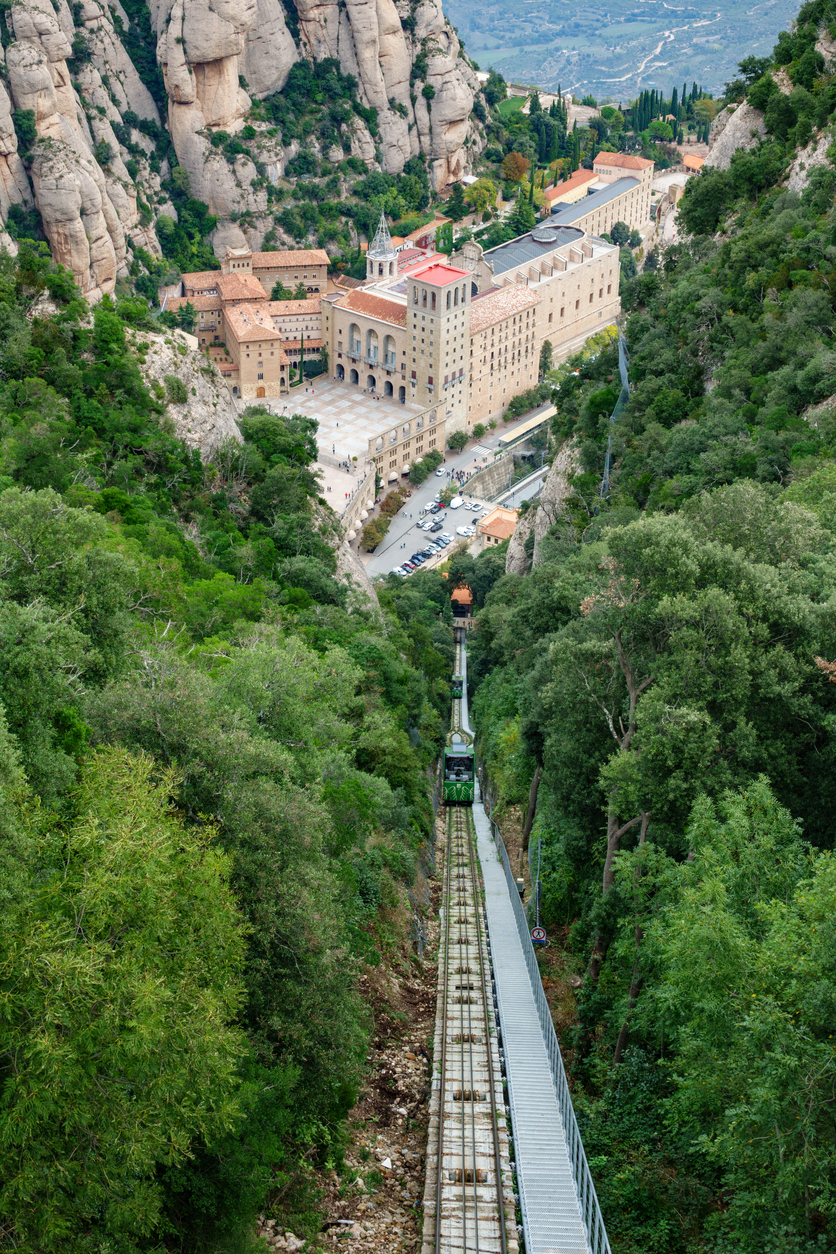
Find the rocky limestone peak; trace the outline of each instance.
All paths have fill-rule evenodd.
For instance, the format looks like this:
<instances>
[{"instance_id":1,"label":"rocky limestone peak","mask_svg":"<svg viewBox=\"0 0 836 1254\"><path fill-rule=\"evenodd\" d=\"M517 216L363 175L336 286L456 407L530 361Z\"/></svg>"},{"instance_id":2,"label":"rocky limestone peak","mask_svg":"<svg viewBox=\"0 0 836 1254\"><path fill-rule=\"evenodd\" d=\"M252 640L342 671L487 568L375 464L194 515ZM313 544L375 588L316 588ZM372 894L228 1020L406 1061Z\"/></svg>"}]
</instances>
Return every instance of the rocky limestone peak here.
<instances>
[{"instance_id":1,"label":"rocky limestone peak","mask_svg":"<svg viewBox=\"0 0 836 1254\"><path fill-rule=\"evenodd\" d=\"M437 0L301 0L289 18L280 0L149 0L124 6L115 0L18 0L3 13L5 58L0 67L0 241L12 246L3 231L12 205L38 212L54 258L72 270L83 292L94 299L137 270L137 259L161 257L155 225L163 214L170 230L178 215L163 187L176 164L181 185L219 219L217 234L222 239L242 217L257 247L272 225L267 188L299 153L299 142L284 143L274 127L249 125L252 104L280 93L297 62L333 60L341 74L355 79L357 105L339 124L341 144L321 145L315 136L305 143L319 159L340 160L346 152L387 173L400 173L409 159L423 154L434 188L460 178L485 140L471 112L479 84ZM225 143L245 131L248 146Z\"/></svg>"}]
</instances>

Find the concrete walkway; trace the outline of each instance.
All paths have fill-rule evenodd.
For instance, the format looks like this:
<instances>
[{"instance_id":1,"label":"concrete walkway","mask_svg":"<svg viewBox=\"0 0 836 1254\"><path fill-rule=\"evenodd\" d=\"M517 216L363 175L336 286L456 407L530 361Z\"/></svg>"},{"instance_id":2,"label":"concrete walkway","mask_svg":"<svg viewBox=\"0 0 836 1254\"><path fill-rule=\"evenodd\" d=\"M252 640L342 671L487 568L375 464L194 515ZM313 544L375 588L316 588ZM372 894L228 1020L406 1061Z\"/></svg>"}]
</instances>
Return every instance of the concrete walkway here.
<instances>
[{"instance_id":1,"label":"concrete walkway","mask_svg":"<svg viewBox=\"0 0 836 1254\"><path fill-rule=\"evenodd\" d=\"M521 1205L527 1254L588 1254L589 1249L549 1060L504 869L492 836L490 820L482 804L478 785L473 811L485 896L485 907L489 934L512 1121L517 1184Z\"/></svg>"}]
</instances>

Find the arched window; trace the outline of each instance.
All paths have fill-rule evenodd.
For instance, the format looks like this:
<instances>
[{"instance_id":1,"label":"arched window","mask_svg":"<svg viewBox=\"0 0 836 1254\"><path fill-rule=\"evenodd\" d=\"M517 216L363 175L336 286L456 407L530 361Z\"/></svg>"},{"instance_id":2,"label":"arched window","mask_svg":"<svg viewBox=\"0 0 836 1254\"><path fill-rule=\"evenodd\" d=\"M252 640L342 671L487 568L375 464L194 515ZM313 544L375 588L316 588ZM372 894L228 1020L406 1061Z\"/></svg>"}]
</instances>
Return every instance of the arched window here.
<instances>
[{"instance_id":1,"label":"arched window","mask_svg":"<svg viewBox=\"0 0 836 1254\"><path fill-rule=\"evenodd\" d=\"M373 329L368 329L366 333L366 356L369 361L377 362L379 354L379 343L377 331Z\"/></svg>"},{"instance_id":2,"label":"arched window","mask_svg":"<svg viewBox=\"0 0 836 1254\"><path fill-rule=\"evenodd\" d=\"M413 305L418 306L418 290L416 285L413 289Z\"/></svg>"},{"instance_id":3,"label":"arched window","mask_svg":"<svg viewBox=\"0 0 836 1254\"><path fill-rule=\"evenodd\" d=\"M383 343L384 365L389 369L393 369L396 364L396 349L394 337L391 335L385 335Z\"/></svg>"},{"instance_id":4,"label":"arched window","mask_svg":"<svg viewBox=\"0 0 836 1254\"><path fill-rule=\"evenodd\" d=\"M349 353L356 356L361 355L361 335L359 325L352 323L349 327Z\"/></svg>"},{"instance_id":5,"label":"arched window","mask_svg":"<svg viewBox=\"0 0 836 1254\"><path fill-rule=\"evenodd\" d=\"M457 307L459 302L459 293L457 287L454 292L454 307Z\"/></svg>"},{"instance_id":6,"label":"arched window","mask_svg":"<svg viewBox=\"0 0 836 1254\"><path fill-rule=\"evenodd\" d=\"M431 308L434 312L436 309L436 293L433 291L431 294Z\"/></svg>"},{"instance_id":7,"label":"arched window","mask_svg":"<svg viewBox=\"0 0 836 1254\"><path fill-rule=\"evenodd\" d=\"M452 292L448 290L446 298L446 304L447 310L450 310L451 304Z\"/></svg>"},{"instance_id":8,"label":"arched window","mask_svg":"<svg viewBox=\"0 0 836 1254\"><path fill-rule=\"evenodd\" d=\"M462 304L464 304L466 299L466 285L462 286L461 294Z\"/></svg>"},{"instance_id":9,"label":"arched window","mask_svg":"<svg viewBox=\"0 0 836 1254\"><path fill-rule=\"evenodd\" d=\"M422 289L422 307L425 308L427 307L427 293L426 289Z\"/></svg>"}]
</instances>

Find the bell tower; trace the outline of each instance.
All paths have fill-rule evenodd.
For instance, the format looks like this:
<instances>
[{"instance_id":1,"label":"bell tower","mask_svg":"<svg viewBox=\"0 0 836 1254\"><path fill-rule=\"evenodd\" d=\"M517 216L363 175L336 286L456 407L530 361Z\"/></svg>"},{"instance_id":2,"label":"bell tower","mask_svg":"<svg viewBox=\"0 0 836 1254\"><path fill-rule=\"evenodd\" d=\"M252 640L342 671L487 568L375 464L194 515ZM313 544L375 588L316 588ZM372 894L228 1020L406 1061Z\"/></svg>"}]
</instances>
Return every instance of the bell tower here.
<instances>
[{"instance_id":1,"label":"bell tower","mask_svg":"<svg viewBox=\"0 0 836 1254\"><path fill-rule=\"evenodd\" d=\"M381 213L380 221L373 241L367 252L366 280L370 281L393 278L397 277L397 256L385 218L385 214Z\"/></svg>"}]
</instances>

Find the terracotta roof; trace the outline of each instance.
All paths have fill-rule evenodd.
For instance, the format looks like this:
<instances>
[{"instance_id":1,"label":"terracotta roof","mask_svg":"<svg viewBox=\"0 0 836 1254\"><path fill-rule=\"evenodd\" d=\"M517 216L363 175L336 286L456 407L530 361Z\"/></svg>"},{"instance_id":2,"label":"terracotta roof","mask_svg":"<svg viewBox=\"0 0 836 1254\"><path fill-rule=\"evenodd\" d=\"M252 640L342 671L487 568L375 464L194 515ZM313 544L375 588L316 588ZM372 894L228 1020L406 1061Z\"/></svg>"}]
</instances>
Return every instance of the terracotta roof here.
<instances>
[{"instance_id":1,"label":"terracotta roof","mask_svg":"<svg viewBox=\"0 0 836 1254\"><path fill-rule=\"evenodd\" d=\"M282 340L281 345L284 350L299 349L301 346L301 339L295 339L293 340ZM304 341L306 349L311 348L322 348L324 342L320 339L310 339L306 337Z\"/></svg>"},{"instance_id":2,"label":"terracotta roof","mask_svg":"<svg viewBox=\"0 0 836 1254\"><path fill-rule=\"evenodd\" d=\"M498 519L492 523L480 525L479 529L480 533L503 539L506 539L513 535L516 528L516 521L512 521L508 519Z\"/></svg>"},{"instance_id":3,"label":"terracotta roof","mask_svg":"<svg viewBox=\"0 0 836 1254\"><path fill-rule=\"evenodd\" d=\"M592 181L596 178L595 172L581 169L577 171L570 177L557 185L546 190L544 199L551 201Z\"/></svg>"},{"instance_id":4,"label":"terracotta roof","mask_svg":"<svg viewBox=\"0 0 836 1254\"><path fill-rule=\"evenodd\" d=\"M686 155L683 159L683 164L686 169L700 170L705 163L705 158L697 155Z\"/></svg>"},{"instance_id":5,"label":"terracotta roof","mask_svg":"<svg viewBox=\"0 0 836 1254\"><path fill-rule=\"evenodd\" d=\"M396 236L391 236L391 243L396 247L405 243L404 237Z\"/></svg>"},{"instance_id":6,"label":"terracotta roof","mask_svg":"<svg viewBox=\"0 0 836 1254\"><path fill-rule=\"evenodd\" d=\"M321 313L321 298L317 296L304 300L276 301L268 301L268 307L275 318L282 314L289 315L317 315Z\"/></svg>"},{"instance_id":7,"label":"terracotta roof","mask_svg":"<svg viewBox=\"0 0 836 1254\"><path fill-rule=\"evenodd\" d=\"M274 327L270 311L266 304L247 303L226 308L224 312L225 319L238 343L254 340L280 340L280 334Z\"/></svg>"},{"instance_id":8,"label":"terracotta roof","mask_svg":"<svg viewBox=\"0 0 836 1254\"><path fill-rule=\"evenodd\" d=\"M406 305L395 302L361 289L350 291L338 300L337 307L352 311L399 326L406 326L407 316Z\"/></svg>"},{"instance_id":9,"label":"terracotta roof","mask_svg":"<svg viewBox=\"0 0 836 1254\"><path fill-rule=\"evenodd\" d=\"M220 275L217 286L223 301L255 301L264 302L267 298L267 294L259 279L250 274L235 274Z\"/></svg>"},{"instance_id":10,"label":"terracotta roof","mask_svg":"<svg viewBox=\"0 0 836 1254\"><path fill-rule=\"evenodd\" d=\"M413 264L425 256L422 250L411 247L407 247L400 251L398 261L399 267Z\"/></svg>"},{"instance_id":11,"label":"terracotta roof","mask_svg":"<svg viewBox=\"0 0 836 1254\"><path fill-rule=\"evenodd\" d=\"M471 303L470 330L471 336L484 330L489 326L508 317L532 307L540 302L540 296L533 290L522 284L511 284L500 289L490 290Z\"/></svg>"},{"instance_id":12,"label":"terracotta roof","mask_svg":"<svg viewBox=\"0 0 836 1254\"><path fill-rule=\"evenodd\" d=\"M630 154L601 152L594 159L594 166L606 166L637 170L643 170L653 166L654 162L650 160Z\"/></svg>"},{"instance_id":13,"label":"terracotta roof","mask_svg":"<svg viewBox=\"0 0 836 1254\"><path fill-rule=\"evenodd\" d=\"M469 272L442 263L430 264L426 269L413 271L412 277L433 285L442 286L469 277Z\"/></svg>"},{"instance_id":14,"label":"terracotta roof","mask_svg":"<svg viewBox=\"0 0 836 1254\"><path fill-rule=\"evenodd\" d=\"M346 289L355 289L363 286L364 280L360 280L348 275L342 274L337 277L334 281L336 286Z\"/></svg>"},{"instance_id":15,"label":"terracotta roof","mask_svg":"<svg viewBox=\"0 0 836 1254\"><path fill-rule=\"evenodd\" d=\"M471 591L467 586L454 589L451 594L451 601L461 604L472 605L473 601L473 596Z\"/></svg>"},{"instance_id":16,"label":"terracotta roof","mask_svg":"<svg viewBox=\"0 0 836 1254\"><path fill-rule=\"evenodd\" d=\"M301 249L299 250L284 250L265 252L253 252L252 257L252 265L254 269L268 269L310 265L329 265L328 253L321 249L315 249L309 250Z\"/></svg>"},{"instance_id":17,"label":"terracotta roof","mask_svg":"<svg viewBox=\"0 0 836 1254\"><path fill-rule=\"evenodd\" d=\"M217 286L218 279L222 277L220 269L216 271L200 272L193 272L182 275L183 282L186 287L209 289Z\"/></svg>"},{"instance_id":18,"label":"terracotta roof","mask_svg":"<svg viewBox=\"0 0 836 1254\"><path fill-rule=\"evenodd\" d=\"M166 302L166 310L176 311L184 307L190 303L196 312L221 310L221 299L219 295L207 295L209 296L175 297L169 297Z\"/></svg>"}]
</instances>

